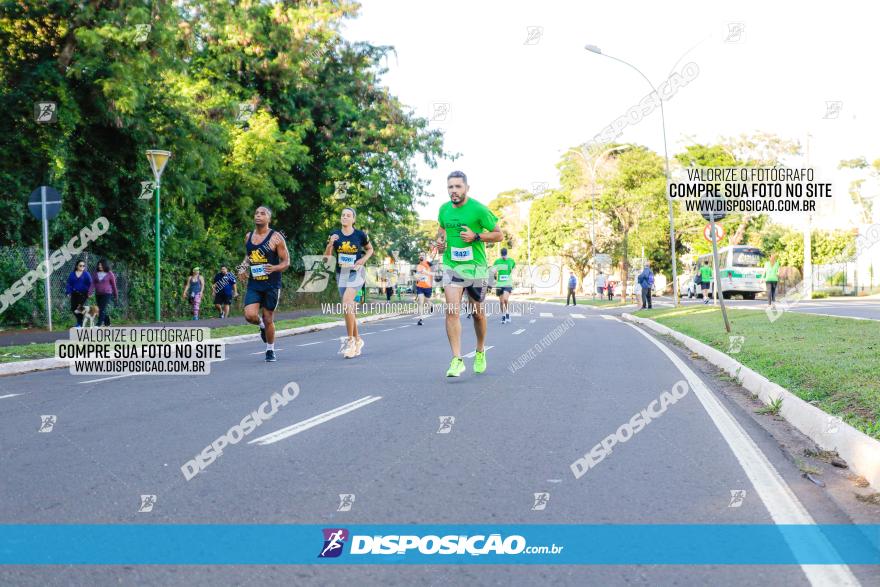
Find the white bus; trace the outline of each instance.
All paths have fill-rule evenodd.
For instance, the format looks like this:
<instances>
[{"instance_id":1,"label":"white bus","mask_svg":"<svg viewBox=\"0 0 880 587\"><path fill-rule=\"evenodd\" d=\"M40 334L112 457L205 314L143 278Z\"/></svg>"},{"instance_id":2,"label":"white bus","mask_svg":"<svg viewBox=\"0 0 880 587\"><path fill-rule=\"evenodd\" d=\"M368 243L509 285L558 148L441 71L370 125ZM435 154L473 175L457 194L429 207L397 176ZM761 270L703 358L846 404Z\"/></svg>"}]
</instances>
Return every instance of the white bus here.
<instances>
[{"instance_id":1,"label":"white bus","mask_svg":"<svg viewBox=\"0 0 880 587\"><path fill-rule=\"evenodd\" d=\"M738 245L719 248L719 270L721 281L721 289L723 297L727 299L735 295L740 295L747 300L754 300L757 294L765 291L764 270L764 253L757 247ZM697 274L704 261L708 260L710 267L714 267L711 253L698 257L696 264L692 269L692 275ZM687 292L689 297L700 296L700 286L690 283ZM709 291L711 296L715 295L715 281L714 276Z\"/></svg>"}]
</instances>

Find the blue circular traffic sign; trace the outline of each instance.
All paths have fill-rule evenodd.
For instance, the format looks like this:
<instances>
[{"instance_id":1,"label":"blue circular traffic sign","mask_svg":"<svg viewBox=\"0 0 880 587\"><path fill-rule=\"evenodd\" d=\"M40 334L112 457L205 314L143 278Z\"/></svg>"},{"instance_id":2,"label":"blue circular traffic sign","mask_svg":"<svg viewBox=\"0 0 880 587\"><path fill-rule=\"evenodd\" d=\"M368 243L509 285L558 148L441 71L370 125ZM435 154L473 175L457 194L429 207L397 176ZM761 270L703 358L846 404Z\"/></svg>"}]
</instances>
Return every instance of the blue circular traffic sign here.
<instances>
[{"instance_id":1,"label":"blue circular traffic sign","mask_svg":"<svg viewBox=\"0 0 880 587\"><path fill-rule=\"evenodd\" d=\"M58 191L53 188L46 186L42 186L32 192L29 197L28 208L33 215L39 220L43 220L43 211L45 210L46 220L50 220L57 216L60 211L62 201L61 196Z\"/></svg>"}]
</instances>

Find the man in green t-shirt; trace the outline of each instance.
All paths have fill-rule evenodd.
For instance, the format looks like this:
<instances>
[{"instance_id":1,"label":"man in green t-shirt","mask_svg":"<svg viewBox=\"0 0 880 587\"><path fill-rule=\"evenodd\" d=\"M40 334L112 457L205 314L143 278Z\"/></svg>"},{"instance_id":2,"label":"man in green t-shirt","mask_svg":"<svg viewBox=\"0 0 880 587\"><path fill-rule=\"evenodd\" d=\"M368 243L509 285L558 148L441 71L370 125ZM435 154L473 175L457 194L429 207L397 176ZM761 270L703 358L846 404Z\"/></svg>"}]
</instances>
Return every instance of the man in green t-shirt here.
<instances>
[{"instance_id":1,"label":"man in green t-shirt","mask_svg":"<svg viewBox=\"0 0 880 587\"><path fill-rule=\"evenodd\" d=\"M709 300L709 290L713 276L713 271L708 259L705 259L700 269L702 294L704 299L704 304L708 304Z\"/></svg>"},{"instance_id":2,"label":"man in green t-shirt","mask_svg":"<svg viewBox=\"0 0 880 587\"><path fill-rule=\"evenodd\" d=\"M775 252L770 257L769 262L765 263L764 269L765 273L765 280L767 292L768 305L774 305L776 298L776 290L778 285L780 265Z\"/></svg>"},{"instance_id":3,"label":"man in green t-shirt","mask_svg":"<svg viewBox=\"0 0 880 587\"><path fill-rule=\"evenodd\" d=\"M500 300L500 309L502 316L501 324L510 323L510 317L508 311L508 303L509 297L512 291L512 272L516 264L515 261L507 256L508 252L506 248L501 248L501 257L496 260L493 265L493 270L495 271L496 293Z\"/></svg>"},{"instance_id":4,"label":"man in green t-shirt","mask_svg":"<svg viewBox=\"0 0 880 587\"><path fill-rule=\"evenodd\" d=\"M477 342L474 363L474 373L482 373L487 368L484 348L487 324L482 305L488 286L488 267L484 242L499 242L504 238L497 226L497 218L488 207L467 196L469 188L466 175L460 171L454 171L447 176L447 189L450 200L441 206L438 216L439 227L436 244L439 251L443 251L443 282L446 305L446 331L453 355L446 377L458 377L465 371L460 348L461 331L460 308L463 293L466 289L470 302L474 304L474 326Z\"/></svg>"}]
</instances>

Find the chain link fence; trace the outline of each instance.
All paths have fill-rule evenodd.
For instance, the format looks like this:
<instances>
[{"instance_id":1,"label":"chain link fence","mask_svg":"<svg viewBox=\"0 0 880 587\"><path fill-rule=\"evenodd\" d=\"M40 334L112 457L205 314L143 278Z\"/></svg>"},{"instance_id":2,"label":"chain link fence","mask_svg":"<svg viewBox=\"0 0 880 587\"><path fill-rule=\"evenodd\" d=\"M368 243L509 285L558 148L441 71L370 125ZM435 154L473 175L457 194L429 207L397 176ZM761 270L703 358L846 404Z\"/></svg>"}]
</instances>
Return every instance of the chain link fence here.
<instances>
[{"instance_id":1,"label":"chain link fence","mask_svg":"<svg viewBox=\"0 0 880 587\"><path fill-rule=\"evenodd\" d=\"M152 267L133 269L126 263L108 258L107 261L116 277L119 303L108 306L112 323L118 320L153 323L155 316L155 279ZM53 322L55 329L72 326L75 322L65 290L68 277L80 259L85 261L89 271L94 274L98 261L105 257L93 251L85 251L70 260L49 276ZM191 317L191 305L182 295L190 272L189 268L170 264L163 264L161 278L161 314L164 321L185 319ZM37 279L29 291L0 314L0 324L12 326L32 326L45 327L48 321L45 305L45 279ZM34 247L0 247L0 295L43 261L42 249ZM338 301L335 287L328 287L325 292L303 293L297 291L303 279L303 274L287 271L282 276L282 289L279 312L319 306L321 302ZM213 277L220 270L202 267L205 280L205 290L201 302L203 318L213 316ZM242 313L246 283L239 283L238 288L239 296L232 304L233 315ZM94 303L94 295L89 299Z\"/></svg>"},{"instance_id":2,"label":"chain link fence","mask_svg":"<svg viewBox=\"0 0 880 587\"><path fill-rule=\"evenodd\" d=\"M49 283L53 320L61 325L66 318L73 322L74 318L70 310L69 299L66 294L66 285L69 274L73 271L78 261L84 260L89 271L94 274L97 263L102 257L88 251L83 251L79 256L72 258L49 276ZM45 279L37 279L30 290L7 309L0 317L0 323L19 325L47 325L48 319L45 302ZM42 250L34 247L0 247L0 293L4 292L17 281L36 268L43 260ZM116 277L120 308L129 308L129 272L126 263L115 263L108 261Z\"/></svg>"}]
</instances>

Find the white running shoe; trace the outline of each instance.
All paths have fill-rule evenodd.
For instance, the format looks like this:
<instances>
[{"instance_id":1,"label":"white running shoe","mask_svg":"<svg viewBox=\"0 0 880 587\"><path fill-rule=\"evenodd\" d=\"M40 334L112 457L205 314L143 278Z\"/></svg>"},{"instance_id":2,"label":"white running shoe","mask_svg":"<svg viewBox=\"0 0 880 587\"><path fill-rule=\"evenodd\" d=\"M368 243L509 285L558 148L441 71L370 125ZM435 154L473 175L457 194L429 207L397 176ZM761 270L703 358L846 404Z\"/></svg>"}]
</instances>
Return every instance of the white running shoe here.
<instances>
[{"instance_id":1,"label":"white running shoe","mask_svg":"<svg viewBox=\"0 0 880 587\"><path fill-rule=\"evenodd\" d=\"M357 344L355 338L349 338L347 344L343 353L344 358L354 358L357 354Z\"/></svg>"}]
</instances>

